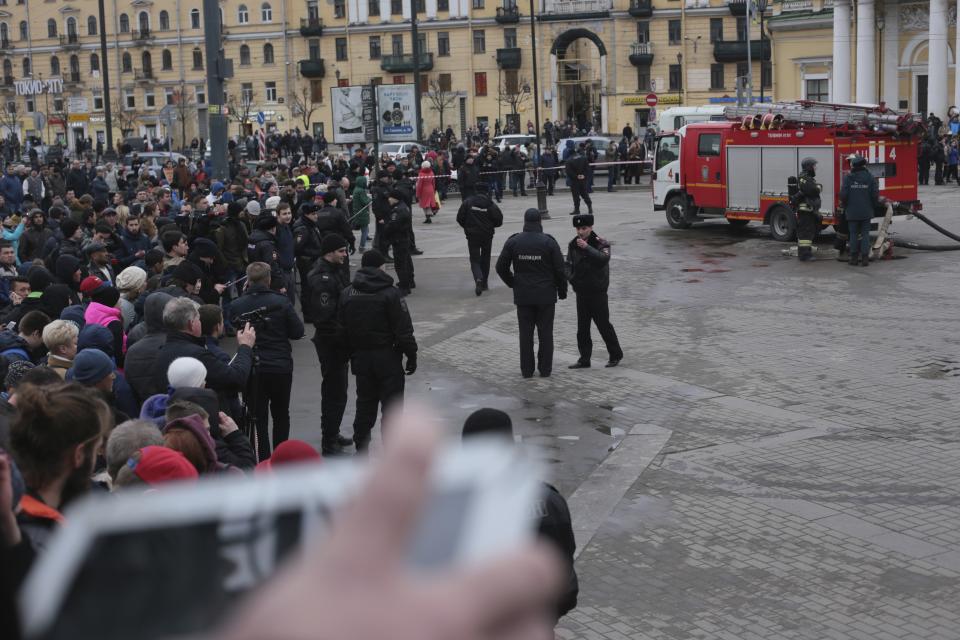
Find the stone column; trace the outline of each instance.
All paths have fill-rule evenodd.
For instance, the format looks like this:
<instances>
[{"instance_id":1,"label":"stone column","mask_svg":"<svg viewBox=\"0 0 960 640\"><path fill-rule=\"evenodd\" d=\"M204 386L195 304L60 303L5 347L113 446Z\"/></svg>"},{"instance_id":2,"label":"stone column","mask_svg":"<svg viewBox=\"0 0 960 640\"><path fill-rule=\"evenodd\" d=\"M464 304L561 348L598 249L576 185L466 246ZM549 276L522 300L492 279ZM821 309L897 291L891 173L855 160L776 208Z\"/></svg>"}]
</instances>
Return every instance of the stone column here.
<instances>
[{"instance_id":1,"label":"stone column","mask_svg":"<svg viewBox=\"0 0 960 640\"><path fill-rule=\"evenodd\" d=\"M600 58L600 70L601 90L600 94L601 106L601 130L605 132L609 131L608 124L608 102L607 63L607 56L603 54Z\"/></svg>"},{"instance_id":2,"label":"stone column","mask_svg":"<svg viewBox=\"0 0 960 640\"><path fill-rule=\"evenodd\" d=\"M957 9L956 26L957 30L956 35L956 39L954 51L954 57L955 67L954 71L955 75L955 88L954 93L953 106L960 108L960 4L958 4Z\"/></svg>"},{"instance_id":3,"label":"stone column","mask_svg":"<svg viewBox=\"0 0 960 640\"><path fill-rule=\"evenodd\" d=\"M890 109L898 109L900 96L899 96L899 5L896 0L886 0L884 9L885 21L885 28L883 32L883 55L881 63L883 80L881 89L883 100Z\"/></svg>"},{"instance_id":4,"label":"stone column","mask_svg":"<svg viewBox=\"0 0 960 640\"><path fill-rule=\"evenodd\" d=\"M851 70L850 47L851 42L850 7L848 0L835 0L833 6L833 48L832 97L834 102L844 103L850 102L851 92Z\"/></svg>"},{"instance_id":5,"label":"stone column","mask_svg":"<svg viewBox=\"0 0 960 640\"><path fill-rule=\"evenodd\" d=\"M402 17L404 21L409 21L411 20L413 0L402 3Z\"/></svg>"},{"instance_id":6,"label":"stone column","mask_svg":"<svg viewBox=\"0 0 960 640\"><path fill-rule=\"evenodd\" d=\"M928 40L928 100L927 111L936 114L941 120L946 120L947 102L947 70L948 66L947 45L947 0L930 0Z\"/></svg>"},{"instance_id":7,"label":"stone column","mask_svg":"<svg viewBox=\"0 0 960 640\"><path fill-rule=\"evenodd\" d=\"M437 16L438 6L437 0L426 0L426 16L428 20L435 20Z\"/></svg>"},{"instance_id":8,"label":"stone column","mask_svg":"<svg viewBox=\"0 0 960 640\"><path fill-rule=\"evenodd\" d=\"M878 102L877 85L875 23L875 7L874 0L857 0L856 43L856 102L861 103L874 103Z\"/></svg>"},{"instance_id":9,"label":"stone column","mask_svg":"<svg viewBox=\"0 0 960 640\"><path fill-rule=\"evenodd\" d=\"M558 61L556 53L551 53L550 56L551 84L552 95L551 108L551 118L555 121L559 119L559 106Z\"/></svg>"}]
</instances>

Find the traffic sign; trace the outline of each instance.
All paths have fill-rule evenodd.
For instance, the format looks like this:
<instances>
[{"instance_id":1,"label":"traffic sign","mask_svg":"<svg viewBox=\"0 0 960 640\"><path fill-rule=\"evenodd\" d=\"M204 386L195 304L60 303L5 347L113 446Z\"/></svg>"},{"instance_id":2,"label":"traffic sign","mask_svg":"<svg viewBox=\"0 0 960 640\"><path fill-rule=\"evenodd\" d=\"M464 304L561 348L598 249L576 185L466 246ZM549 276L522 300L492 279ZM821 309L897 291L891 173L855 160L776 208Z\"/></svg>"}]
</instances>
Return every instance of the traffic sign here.
<instances>
[{"instance_id":1,"label":"traffic sign","mask_svg":"<svg viewBox=\"0 0 960 640\"><path fill-rule=\"evenodd\" d=\"M264 112L260 111L258 111L256 117L257 123L262 127L265 123L265 116Z\"/></svg>"},{"instance_id":2,"label":"traffic sign","mask_svg":"<svg viewBox=\"0 0 960 640\"><path fill-rule=\"evenodd\" d=\"M651 93L646 96L646 105L652 108L657 106L658 102L658 97L655 93Z\"/></svg>"}]
</instances>

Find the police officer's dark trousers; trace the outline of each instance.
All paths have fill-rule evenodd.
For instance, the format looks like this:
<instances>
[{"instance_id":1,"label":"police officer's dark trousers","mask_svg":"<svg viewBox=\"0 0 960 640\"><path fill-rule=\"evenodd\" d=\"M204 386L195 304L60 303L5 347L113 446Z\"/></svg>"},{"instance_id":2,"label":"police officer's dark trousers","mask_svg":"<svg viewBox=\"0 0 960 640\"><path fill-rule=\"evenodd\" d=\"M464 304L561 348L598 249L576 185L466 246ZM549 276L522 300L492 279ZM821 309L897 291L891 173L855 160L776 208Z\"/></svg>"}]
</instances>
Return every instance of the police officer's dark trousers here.
<instances>
[{"instance_id":1,"label":"police officer's dark trousers","mask_svg":"<svg viewBox=\"0 0 960 640\"><path fill-rule=\"evenodd\" d=\"M587 205L588 209L592 214L592 201L587 191L587 185L585 180L571 179L570 186L574 204L574 211L579 213L581 198Z\"/></svg>"},{"instance_id":2,"label":"police officer's dark trousers","mask_svg":"<svg viewBox=\"0 0 960 640\"><path fill-rule=\"evenodd\" d=\"M261 372L258 373L256 415L258 439L258 453L261 460L268 458L271 454L271 440L268 428L268 415L273 418L272 445L274 449L289 438L290 424L289 408L292 383L292 373Z\"/></svg>"},{"instance_id":3,"label":"police officer's dark trousers","mask_svg":"<svg viewBox=\"0 0 960 640\"><path fill-rule=\"evenodd\" d=\"M549 375L552 371L553 347L553 327L555 312L555 304L542 304L540 305L517 305L517 312L519 328L519 335L521 370L522 376L531 377L536 367L542 376ZM536 329L538 340L537 358L535 362L533 346L534 329Z\"/></svg>"},{"instance_id":4,"label":"police officer's dark trousers","mask_svg":"<svg viewBox=\"0 0 960 640\"><path fill-rule=\"evenodd\" d=\"M300 293L301 307L302 314L305 322L310 322L312 313L312 290L309 284L308 275L313 265L313 259L306 257L301 257L296 259L296 264L300 279L301 287Z\"/></svg>"},{"instance_id":5,"label":"police officer's dark trousers","mask_svg":"<svg viewBox=\"0 0 960 640\"><path fill-rule=\"evenodd\" d=\"M798 256L802 259L807 259L812 256L812 249L813 241L818 230L819 222L819 218L814 212L801 210L797 214L797 222Z\"/></svg>"},{"instance_id":6,"label":"police officer's dark trousers","mask_svg":"<svg viewBox=\"0 0 960 640\"><path fill-rule=\"evenodd\" d=\"M320 365L322 378L321 387L321 419L322 447L331 448L336 446L348 398L348 355L339 347L334 338L314 337L314 343Z\"/></svg>"},{"instance_id":7,"label":"police officer's dark trousers","mask_svg":"<svg viewBox=\"0 0 960 640\"><path fill-rule=\"evenodd\" d=\"M488 281L491 259L491 251L493 236L484 238L482 237L467 237L470 266L474 281L480 280L485 287Z\"/></svg>"},{"instance_id":8,"label":"police officer's dark trousers","mask_svg":"<svg viewBox=\"0 0 960 640\"><path fill-rule=\"evenodd\" d=\"M397 286L401 289L409 289L413 278L413 264L409 243L394 243L393 246L394 267L397 275Z\"/></svg>"},{"instance_id":9,"label":"police officer's dark trousers","mask_svg":"<svg viewBox=\"0 0 960 640\"><path fill-rule=\"evenodd\" d=\"M589 363L592 354L593 344L591 336L591 322L595 323L607 349L610 360L621 360L624 356L614 328L609 319L608 296L606 292L595 293L577 293L576 298L577 320L577 340L580 362Z\"/></svg>"},{"instance_id":10,"label":"police officer's dark trousers","mask_svg":"<svg viewBox=\"0 0 960 640\"><path fill-rule=\"evenodd\" d=\"M379 406L381 416L396 403L402 403L405 381L401 353L391 348L381 349L360 350L354 353L351 362L353 372L356 378L356 389L357 395L354 425L354 441L358 452L368 449Z\"/></svg>"}]
</instances>

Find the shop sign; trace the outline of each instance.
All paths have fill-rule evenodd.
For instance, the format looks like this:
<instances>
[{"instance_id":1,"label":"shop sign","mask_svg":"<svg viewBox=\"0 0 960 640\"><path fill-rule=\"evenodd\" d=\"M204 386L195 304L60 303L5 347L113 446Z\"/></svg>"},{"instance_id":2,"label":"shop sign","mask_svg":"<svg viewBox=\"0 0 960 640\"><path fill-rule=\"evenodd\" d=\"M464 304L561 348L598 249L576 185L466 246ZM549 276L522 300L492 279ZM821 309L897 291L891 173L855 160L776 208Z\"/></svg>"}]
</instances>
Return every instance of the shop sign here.
<instances>
[{"instance_id":1,"label":"shop sign","mask_svg":"<svg viewBox=\"0 0 960 640\"><path fill-rule=\"evenodd\" d=\"M16 95L21 95L25 96L47 94L61 94L63 91L63 80L58 78L52 78L47 80L33 79L16 80L14 84L16 91Z\"/></svg>"}]
</instances>

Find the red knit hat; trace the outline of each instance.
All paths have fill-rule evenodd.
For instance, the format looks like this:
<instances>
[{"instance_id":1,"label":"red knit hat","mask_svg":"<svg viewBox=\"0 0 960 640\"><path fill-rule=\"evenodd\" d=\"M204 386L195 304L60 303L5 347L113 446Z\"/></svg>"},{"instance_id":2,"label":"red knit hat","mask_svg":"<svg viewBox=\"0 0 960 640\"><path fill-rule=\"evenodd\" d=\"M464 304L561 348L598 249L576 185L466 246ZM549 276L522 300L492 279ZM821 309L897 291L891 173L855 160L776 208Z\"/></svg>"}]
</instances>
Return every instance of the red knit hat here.
<instances>
[{"instance_id":1,"label":"red knit hat","mask_svg":"<svg viewBox=\"0 0 960 640\"><path fill-rule=\"evenodd\" d=\"M140 449L140 460L136 461L131 458L127 463L136 475L147 484L152 485L177 480L196 480L199 476L198 472L181 452L161 446L148 446Z\"/></svg>"},{"instance_id":2,"label":"red knit hat","mask_svg":"<svg viewBox=\"0 0 960 640\"><path fill-rule=\"evenodd\" d=\"M261 471L269 471L275 466L280 466L293 463L300 463L310 461L320 461L321 457L314 447L301 440L286 440L277 446L270 458L261 462L256 466L256 470Z\"/></svg>"},{"instance_id":3,"label":"red knit hat","mask_svg":"<svg viewBox=\"0 0 960 640\"><path fill-rule=\"evenodd\" d=\"M104 284L102 280L95 276L86 276L80 284L80 293L89 294L101 288Z\"/></svg>"}]
</instances>

